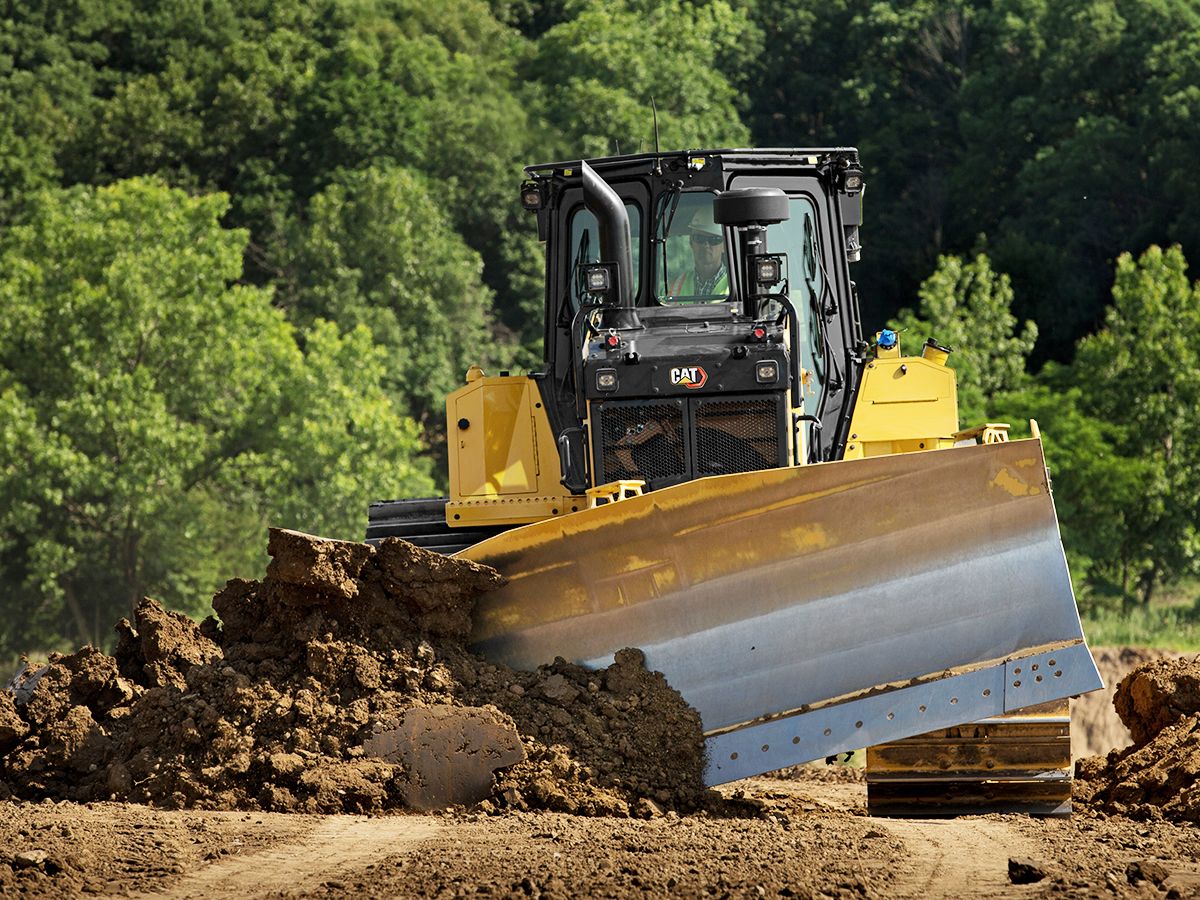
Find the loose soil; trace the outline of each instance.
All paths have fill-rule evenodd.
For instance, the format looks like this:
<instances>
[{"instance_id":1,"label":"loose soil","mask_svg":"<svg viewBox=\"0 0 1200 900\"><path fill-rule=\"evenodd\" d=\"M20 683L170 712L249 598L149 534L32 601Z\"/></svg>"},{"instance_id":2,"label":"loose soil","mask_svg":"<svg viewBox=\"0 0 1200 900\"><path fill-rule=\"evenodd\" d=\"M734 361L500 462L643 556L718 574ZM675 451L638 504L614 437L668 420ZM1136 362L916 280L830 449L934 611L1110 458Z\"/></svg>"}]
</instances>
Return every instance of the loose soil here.
<instances>
[{"instance_id":1,"label":"loose soil","mask_svg":"<svg viewBox=\"0 0 1200 900\"><path fill-rule=\"evenodd\" d=\"M1113 695L1123 734L1102 706L1076 705L1077 729L1109 753L1080 761L1075 816L1054 821L995 815L919 821L868 818L861 770L804 766L705 792L703 747L698 717L632 647L618 653L612 667L594 672L560 660L533 673L487 663L463 648L476 596L500 583L495 571L390 540L374 548L273 529L269 549L274 560L262 581L232 581L213 600L214 615L199 626L147 599L118 629L113 657L90 648L27 666L0 697L0 893L42 897L89 894L136 896L628 896L939 897L978 896L1200 896L1200 660L1101 650L1097 660L1110 679L1126 671Z\"/></svg>"},{"instance_id":2,"label":"loose soil","mask_svg":"<svg viewBox=\"0 0 1200 900\"><path fill-rule=\"evenodd\" d=\"M1136 668L1117 685L1113 705L1131 734L1134 742L1128 749L1111 751L1106 757L1090 757L1077 763L1076 799L1098 811L1143 820L1167 820L1200 823L1200 655L1154 661Z\"/></svg>"},{"instance_id":3,"label":"loose soil","mask_svg":"<svg viewBox=\"0 0 1200 900\"><path fill-rule=\"evenodd\" d=\"M307 897L626 896L807 897L1191 897L1200 893L1200 831L1190 825L1077 812L1071 819L1043 820L993 815L937 821L874 819L865 816L865 785L816 768L813 777L758 778L723 787L724 813L667 814L650 819L593 817L541 811L511 811L499 816L469 812L367 816L157 810L123 803L0 803L0 893L42 897L86 894L173 897ZM13 864L17 855L36 856L46 854L40 865Z\"/></svg>"},{"instance_id":4,"label":"loose soil","mask_svg":"<svg viewBox=\"0 0 1200 900\"><path fill-rule=\"evenodd\" d=\"M1091 647L1092 654L1106 688L1082 696L1072 701L1072 752L1075 759L1106 755L1111 749L1124 749L1133 743L1132 736L1113 707L1113 698L1118 684L1134 669L1146 663L1175 657L1179 654L1164 650L1132 647Z\"/></svg>"},{"instance_id":5,"label":"loose soil","mask_svg":"<svg viewBox=\"0 0 1200 900\"><path fill-rule=\"evenodd\" d=\"M476 596L502 583L496 571L390 539L374 547L272 529L268 550L273 559L262 582L233 580L212 599L215 615L199 625L146 599L130 621L120 621L114 657L89 647L41 665L29 664L0 697L0 799L139 802L169 808L358 814L476 804L481 811L544 809L593 815L648 816L720 801L703 789L703 742L699 717L634 648L621 650L610 668L594 672L560 660L535 672L520 672L489 663L464 649Z\"/></svg>"}]
</instances>

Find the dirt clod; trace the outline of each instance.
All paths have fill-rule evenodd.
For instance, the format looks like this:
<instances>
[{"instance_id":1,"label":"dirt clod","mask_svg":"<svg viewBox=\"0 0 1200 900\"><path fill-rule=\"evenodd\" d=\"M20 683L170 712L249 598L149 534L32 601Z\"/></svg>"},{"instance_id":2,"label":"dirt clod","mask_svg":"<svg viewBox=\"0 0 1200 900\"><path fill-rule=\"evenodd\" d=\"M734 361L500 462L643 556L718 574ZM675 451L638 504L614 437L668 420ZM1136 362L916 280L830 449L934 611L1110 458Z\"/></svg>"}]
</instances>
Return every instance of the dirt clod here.
<instances>
[{"instance_id":1,"label":"dirt clod","mask_svg":"<svg viewBox=\"0 0 1200 900\"><path fill-rule=\"evenodd\" d=\"M1122 720L1129 729L1137 746L1145 745L1164 729L1191 714L1200 712L1200 656L1160 660L1139 667L1122 680L1114 696L1114 706Z\"/></svg>"},{"instance_id":2,"label":"dirt clod","mask_svg":"<svg viewBox=\"0 0 1200 900\"><path fill-rule=\"evenodd\" d=\"M0 693L0 753L6 753L11 749L16 746L28 731L28 727L18 714L14 697L9 693Z\"/></svg>"},{"instance_id":3,"label":"dirt clod","mask_svg":"<svg viewBox=\"0 0 1200 900\"><path fill-rule=\"evenodd\" d=\"M1160 885L1170 877L1172 873L1171 868L1159 860L1150 859L1131 862L1126 869L1126 874L1130 883L1135 885L1147 881L1155 885Z\"/></svg>"},{"instance_id":4,"label":"dirt clod","mask_svg":"<svg viewBox=\"0 0 1200 900\"><path fill-rule=\"evenodd\" d=\"M1200 656L1153 661L1137 668L1120 682L1114 696L1114 706L1134 738L1134 745L1124 751L1114 750L1105 758L1093 757L1077 762L1075 798L1083 804L1107 814L1127 815L1132 818L1200 822Z\"/></svg>"},{"instance_id":5,"label":"dirt clod","mask_svg":"<svg viewBox=\"0 0 1200 900\"><path fill-rule=\"evenodd\" d=\"M403 768L401 792L406 804L414 809L429 810L454 805L472 805L487 799L491 792L495 770L513 765L526 759L520 736L511 719L493 708L436 706L407 710L395 725L373 734L363 745L368 755L399 764Z\"/></svg>"},{"instance_id":6,"label":"dirt clod","mask_svg":"<svg viewBox=\"0 0 1200 900\"><path fill-rule=\"evenodd\" d=\"M232 580L212 599L215 616L198 625L147 598L118 626L114 657L89 647L27 668L0 700L0 795L25 799L120 800L177 808L370 813L394 809L479 804L481 811L547 809L588 814L651 817L703 803L703 742L699 719L659 674L647 671L640 650L622 650L608 669L594 672L560 659L536 672L515 671L479 658L464 648L477 596L503 582L495 571L472 562L441 556L396 539L375 547L272 529L268 549L273 559L262 581Z\"/></svg>"},{"instance_id":7,"label":"dirt clod","mask_svg":"<svg viewBox=\"0 0 1200 900\"><path fill-rule=\"evenodd\" d=\"M279 583L311 588L314 596L329 594L349 599L358 595L357 579L364 566L374 553L369 545L326 539L315 539L309 535L291 530L272 528L269 533L268 554L273 558L267 569L267 577Z\"/></svg>"},{"instance_id":8,"label":"dirt clod","mask_svg":"<svg viewBox=\"0 0 1200 900\"><path fill-rule=\"evenodd\" d=\"M1008 870L1009 878L1012 884L1029 884L1036 883L1048 876L1043 865L1031 859L1023 857L1013 857L1008 859Z\"/></svg>"}]
</instances>

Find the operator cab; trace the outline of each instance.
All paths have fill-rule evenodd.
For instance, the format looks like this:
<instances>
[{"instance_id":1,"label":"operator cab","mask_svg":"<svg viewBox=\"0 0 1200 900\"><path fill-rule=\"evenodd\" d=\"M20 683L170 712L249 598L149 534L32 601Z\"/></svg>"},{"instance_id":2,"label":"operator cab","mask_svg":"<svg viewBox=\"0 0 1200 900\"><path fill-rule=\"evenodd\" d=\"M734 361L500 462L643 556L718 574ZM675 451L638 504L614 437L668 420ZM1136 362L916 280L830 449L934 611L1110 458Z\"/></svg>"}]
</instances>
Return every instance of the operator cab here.
<instances>
[{"instance_id":1,"label":"operator cab","mask_svg":"<svg viewBox=\"0 0 1200 900\"><path fill-rule=\"evenodd\" d=\"M861 177L855 150L764 151L725 150L642 155L529 167L522 202L538 215L539 236L546 242L546 370L538 381L559 446L564 484L574 492L620 479L641 479L651 489L706 476L798 464L837 457L861 356L861 337L848 263L856 257Z\"/></svg>"}]
</instances>

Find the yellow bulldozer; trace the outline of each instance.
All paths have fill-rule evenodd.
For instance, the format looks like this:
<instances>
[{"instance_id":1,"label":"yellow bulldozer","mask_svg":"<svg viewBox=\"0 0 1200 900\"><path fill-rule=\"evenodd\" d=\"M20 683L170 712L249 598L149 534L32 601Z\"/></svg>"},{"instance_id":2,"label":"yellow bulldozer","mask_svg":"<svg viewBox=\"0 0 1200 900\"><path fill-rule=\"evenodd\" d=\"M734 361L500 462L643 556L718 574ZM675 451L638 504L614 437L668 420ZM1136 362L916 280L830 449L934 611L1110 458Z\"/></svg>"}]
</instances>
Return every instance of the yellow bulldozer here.
<instances>
[{"instance_id":1,"label":"yellow bulldozer","mask_svg":"<svg viewBox=\"0 0 1200 900\"><path fill-rule=\"evenodd\" d=\"M890 330L863 333L850 266L859 260L864 176L856 149L829 148L660 152L530 166L520 192L546 249L544 368L538 373L488 375L476 365L446 401L450 497L372 503L367 539L392 536L489 564L507 576L507 585L483 600L472 641L478 653L529 669L558 657L605 666L619 648L636 645L700 713L707 739L709 783L714 785L866 747L869 808L876 814L946 814L1000 810L1060 815L1070 810L1071 762L1067 698L1103 686L1083 637L1060 537L1039 437L1009 441L1006 424L960 428L951 350L931 338L910 357Z\"/></svg>"}]
</instances>

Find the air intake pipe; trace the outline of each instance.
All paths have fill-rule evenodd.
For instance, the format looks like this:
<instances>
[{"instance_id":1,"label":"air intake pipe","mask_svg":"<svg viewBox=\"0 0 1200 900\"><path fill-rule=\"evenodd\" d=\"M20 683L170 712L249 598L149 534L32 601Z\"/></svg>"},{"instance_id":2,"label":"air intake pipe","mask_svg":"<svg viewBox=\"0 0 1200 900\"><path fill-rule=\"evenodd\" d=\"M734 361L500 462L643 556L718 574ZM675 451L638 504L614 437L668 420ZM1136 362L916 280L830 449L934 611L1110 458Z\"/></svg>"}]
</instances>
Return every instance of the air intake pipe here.
<instances>
[{"instance_id":1,"label":"air intake pipe","mask_svg":"<svg viewBox=\"0 0 1200 900\"><path fill-rule=\"evenodd\" d=\"M585 206L598 219L601 261L616 263L617 277L614 292L615 306L604 310L602 328L638 328L642 325L634 307L631 227L627 211L619 196L586 162L581 162Z\"/></svg>"},{"instance_id":2,"label":"air intake pipe","mask_svg":"<svg viewBox=\"0 0 1200 900\"><path fill-rule=\"evenodd\" d=\"M737 234L742 265L741 270L735 273L743 305L743 314L753 319L759 316L759 299L765 295L752 269L756 257L767 254L767 227L789 220L790 214L789 200L785 192L777 188L746 188L723 191L714 198L713 207L714 220L717 224L734 228Z\"/></svg>"}]
</instances>

